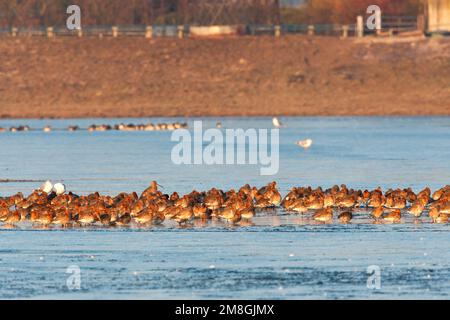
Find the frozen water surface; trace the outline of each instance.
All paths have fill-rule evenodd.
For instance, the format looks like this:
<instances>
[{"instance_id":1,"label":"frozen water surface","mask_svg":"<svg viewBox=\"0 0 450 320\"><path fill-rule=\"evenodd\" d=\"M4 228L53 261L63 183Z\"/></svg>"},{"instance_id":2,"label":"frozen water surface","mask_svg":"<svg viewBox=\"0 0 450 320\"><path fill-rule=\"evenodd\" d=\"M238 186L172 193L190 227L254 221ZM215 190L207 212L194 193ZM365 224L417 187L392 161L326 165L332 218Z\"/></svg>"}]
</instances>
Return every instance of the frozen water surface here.
<instances>
[{"instance_id":1,"label":"frozen water surface","mask_svg":"<svg viewBox=\"0 0 450 320\"><path fill-rule=\"evenodd\" d=\"M21 225L16 229L0 228L0 298L113 299L211 298L218 299L280 299L401 298L450 299L450 224L431 224L427 216L417 220L406 216L402 224L373 224L365 210L357 211L353 224L313 224L308 216L289 216L282 212L262 212L250 222L237 227L215 222L181 228L171 222L152 228L105 229L98 227L78 229L36 229L29 225ZM260 186L272 180L277 180L283 194L292 186L307 185L328 187L342 182L353 188L396 187L412 187L417 191L426 186L434 189L450 183L450 118L414 118L352 117L334 118L319 117L315 118L282 118L287 127L280 130L280 169L276 176L259 176L259 166L175 166L170 159L170 152L175 143L170 141L171 132L71 132L56 130L50 133L36 131L0 134L0 179L63 181L71 191L83 194L94 191L115 195L122 191L142 191L154 178L162 185L164 192L202 190L212 187L237 188L245 183ZM49 124L55 129L77 124L85 128L92 124L111 123L172 122L180 119L73 119L69 120L0 120L0 128L27 124L37 129ZM212 127L220 120L224 128L271 128L271 118L235 118L217 119L207 118L203 124L205 129ZM0 197L20 191L28 193L41 182L0 183ZM81 290L69 290L66 284L68 277L67 268L73 265L79 266L81 273ZM369 289L367 267L376 265L380 268L381 289ZM294 141L311 137L315 144L307 152L295 146Z\"/></svg>"}]
</instances>

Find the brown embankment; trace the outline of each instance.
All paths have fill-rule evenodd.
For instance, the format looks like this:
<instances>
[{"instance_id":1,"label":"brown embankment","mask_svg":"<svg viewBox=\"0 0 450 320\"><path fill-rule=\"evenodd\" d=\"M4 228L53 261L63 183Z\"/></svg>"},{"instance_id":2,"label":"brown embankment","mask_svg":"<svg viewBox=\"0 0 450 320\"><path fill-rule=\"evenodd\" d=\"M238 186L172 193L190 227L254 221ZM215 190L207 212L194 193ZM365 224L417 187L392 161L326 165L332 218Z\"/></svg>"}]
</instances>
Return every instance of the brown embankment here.
<instances>
[{"instance_id":1,"label":"brown embankment","mask_svg":"<svg viewBox=\"0 0 450 320\"><path fill-rule=\"evenodd\" d=\"M198 39L88 38L0 38L0 117L82 117L167 116L296 115L450 115L450 39L433 39L391 44L320 37L286 36L278 39L271 37L242 37L219 39Z\"/></svg>"}]
</instances>

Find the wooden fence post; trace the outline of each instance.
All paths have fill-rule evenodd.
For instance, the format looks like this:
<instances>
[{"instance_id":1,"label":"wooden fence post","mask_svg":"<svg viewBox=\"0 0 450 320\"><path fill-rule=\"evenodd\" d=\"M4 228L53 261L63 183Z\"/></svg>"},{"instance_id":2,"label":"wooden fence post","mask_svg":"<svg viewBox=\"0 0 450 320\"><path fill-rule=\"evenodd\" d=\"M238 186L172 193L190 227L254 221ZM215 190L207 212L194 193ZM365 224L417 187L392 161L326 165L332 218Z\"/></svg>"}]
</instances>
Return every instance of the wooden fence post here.
<instances>
[{"instance_id":1,"label":"wooden fence post","mask_svg":"<svg viewBox=\"0 0 450 320\"><path fill-rule=\"evenodd\" d=\"M363 18L362 16L358 16L357 19L356 28L357 32L356 32L358 37L363 37L364 35L364 23Z\"/></svg>"},{"instance_id":2,"label":"wooden fence post","mask_svg":"<svg viewBox=\"0 0 450 320\"><path fill-rule=\"evenodd\" d=\"M117 26L113 26L112 29L112 35L114 38L118 37L118 28Z\"/></svg>"},{"instance_id":3,"label":"wooden fence post","mask_svg":"<svg viewBox=\"0 0 450 320\"><path fill-rule=\"evenodd\" d=\"M183 25L179 25L177 28L178 34L178 38L181 39L184 37L184 27Z\"/></svg>"},{"instance_id":4,"label":"wooden fence post","mask_svg":"<svg viewBox=\"0 0 450 320\"><path fill-rule=\"evenodd\" d=\"M349 26L347 25L343 25L342 28L342 38L347 39L345 38L349 38L348 37Z\"/></svg>"},{"instance_id":5,"label":"wooden fence post","mask_svg":"<svg viewBox=\"0 0 450 320\"><path fill-rule=\"evenodd\" d=\"M280 37L281 35L281 27L280 25L276 25L274 29L274 33L275 37Z\"/></svg>"},{"instance_id":6,"label":"wooden fence post","mask_svg":"<svg viewBox=\"0 0 450 320\"><path fill-rule=\"evenodd\" d=\"M382 30L382 15L381 11L377 10L375 14L376 14L376 35L379 36L381 34Z\"/></svg>"},{"instance_id":7,"label":"wooden fence post","mask_svg":"<svg viewBox=\"0 0 450 320\"><path fill-rule=\"evenodd\" d=\"M46 32L48 38L53 38L54 36L54 31L53 27L47 27Z\"/></svg>"},{"instance_id":8,"label":"wooden fence post","mask_svg":"<svg viewBox=\"0 0 450 320\"><path fill-rule=\"evenodd\" d=\"M148 26L146 27L145 38L152 38L153 34L153 30L152 26Z\"/></svg>"},{"instance_id":9,"label":"wooden fence post","mask_svg":"<svg viewBox=\"0 0 450 320\"><path fill-rule=\"evenodd\" d=\"M421 14L417 16L417 29L422 32L424 32L426 31L425 24L425 16L422 14Z\"/></svg>"}]
</instances>

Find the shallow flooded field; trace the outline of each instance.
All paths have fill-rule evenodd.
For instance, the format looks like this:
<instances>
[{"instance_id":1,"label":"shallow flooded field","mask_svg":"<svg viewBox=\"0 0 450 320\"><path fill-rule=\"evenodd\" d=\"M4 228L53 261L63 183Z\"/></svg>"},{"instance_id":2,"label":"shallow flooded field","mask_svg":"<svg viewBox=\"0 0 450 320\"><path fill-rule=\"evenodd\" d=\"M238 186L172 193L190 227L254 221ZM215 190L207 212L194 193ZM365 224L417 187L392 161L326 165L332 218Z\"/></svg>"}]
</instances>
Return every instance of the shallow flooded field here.
<instances>
[{"instance_id":1,"label":"shallow flooded field","mask_svg":"<svg viewBox=\"0 0 450 320\"><path fill-rule=\"evenodd\" d=\"M319 224L311 221L310 215L288 215L281 210L260 212L252 221L234 227L217 221L181 227L171 222L149 228L114 228L88 227L80 229L37 229L30 225L22 224L14 230L0 226L0 298L136 298L140 299L183 298L216 299L365 298L448 299L450 295L450 224L433 224L427 216L417 219L405 216L401 224L374 224L365 209L357 211L351 224ZM219 188L237 188L246 183L260 187L273 180L277 181L283 195L293 186L309 185L327 187L343 183L352 188L411 187L417 192L427 185L433 190L450 183L450 118L392 118L374 117L352 118L283 118L286 127L280 130L280 162L278 175L261 177L258 165L178 166L171 162L171 131L148 132L69 132L65 130L70 124L86 128L91 124L181 121L185 119L107 119L39 120L0 120L0 127L28 125L37 131L0 133L0 180L11 180L0 184L0 197L21 191L27 194L46 180L61 181L73 192L83 194L95 191L113 195L123 191L143 191L152 180L158 180L166 193ZM271 128L271 118L228 118L221 120L223 128ZM70 266L80 267L81 290L72 290L66 284L71 274L66 272ZM372 288L369 284L371 275L366 271L375 266L380 272L381 288ZM305 151L295 145L296 140L312 138L315 144ZM214 127L217 119L203 120L204 129ZM44 125L52 125L53 132L42 132Z\"/></svg>"}]
</instances>

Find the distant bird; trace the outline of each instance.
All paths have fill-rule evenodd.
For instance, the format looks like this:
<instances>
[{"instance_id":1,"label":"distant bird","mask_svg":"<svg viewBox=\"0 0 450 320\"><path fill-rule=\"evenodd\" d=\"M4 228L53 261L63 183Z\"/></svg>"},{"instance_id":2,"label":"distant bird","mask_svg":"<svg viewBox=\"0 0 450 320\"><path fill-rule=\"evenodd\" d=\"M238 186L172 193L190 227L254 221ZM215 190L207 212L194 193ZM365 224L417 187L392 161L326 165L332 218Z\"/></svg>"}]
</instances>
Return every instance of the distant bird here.
<instances>
[{"instance_id":1,"label":"distant bird","mask_svg":"<svg viewBox=\"0 0 450 320\"><path fill-rule=\"evenodd\" d=\"M222 128L222 123L221 122L217 122L216 124L216 128L220 128L218 129Z\"/></svg>"},{"instance_id":2,"label":"distant bird","mask_svg":"<svg viewBox=\"0 0 450 320\"><path fill-rule=\"evenodd\" d=\"M55 195L60 195L65 193L66 189L64 184L60 183L55 183L57 184L53 185L53 189L52 190L57 194Z\"/></svg>"},{"instance_id":3,"label":"distant bird","mask_svg":"<svg viewBox=\"0 0 450 320\"><path fill-rule=\"evenodd\" d=\"M79 126L75 125L71 126L69 126L68 129L68 131L72 132L75 131L79 130Z\"/></svg>"},{"instance_id":4,"label":"distant bird","mask_svg":"<svg viewBox=\"0 0 450 320\"><path fill-rule=\"evenodd\" d=\"M313 143L313 140L311 139L304 139L306 140L301 140L296 142L297 145L305 149L307 149L311 147Z\"/></svg>"},{"instance_id":5,"label":"distant bird","mask_svg":"<svg viewBox=\"0 0 450 320\"><path fill-rule=\"evenodd\" d=\"M47 125L47 127L46 125L43 129L44 132L51 132L52 131L51 127Z\"/></svg>"},{"instance_id":6,"label":"distant bird","mask_svg":"<svg viewBox=\"0 0 450 320\"><path fill-rule=\"evenodd\" d=\"M48 179L40 188L40 190L48 194L52 191L53 187L53 185Z\"/></svg>"},{"instance_id":7,"label":"distant bird","mask_svg":"<svg viewBox=\"0 0 450 320\"><path fill-rule=\"evenodd\" d=\"M273 126L277 128L279 128L283 126L283 125L279 120L277 117L274 117L272 120Z\"/></svg>"}]
</instances>

